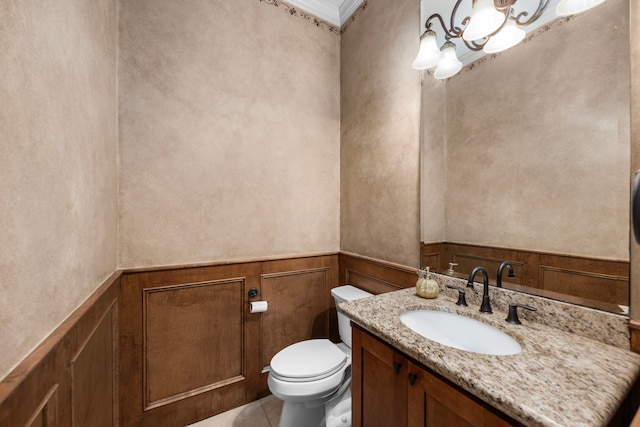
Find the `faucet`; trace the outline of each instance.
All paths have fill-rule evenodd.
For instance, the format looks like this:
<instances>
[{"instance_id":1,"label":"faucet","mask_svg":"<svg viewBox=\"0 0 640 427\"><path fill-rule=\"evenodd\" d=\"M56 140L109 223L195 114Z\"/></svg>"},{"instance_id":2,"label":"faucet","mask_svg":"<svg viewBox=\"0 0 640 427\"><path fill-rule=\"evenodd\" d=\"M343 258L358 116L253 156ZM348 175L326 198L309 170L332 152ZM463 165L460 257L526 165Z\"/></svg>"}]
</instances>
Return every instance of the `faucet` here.
<instances>
[{"instance_id":1,"label":"faucet","mask_svg":"<svg viewBox=\"0 0 640 427\"><path fill-rule=\"evenodd\" d=\"M497 287L501 288L502 286L502 274L505 267L509 268L508 269L508 277L512 278L516 276L515 275L513 267L508 261L503 261L500 265L497 272Z\"/></svg>"},{"instance_id":2,"label":"faucet","mask_svg":"<svg viewBox=\"0 0 640 427\"><path fill-rule=\"evenodd\" d=\"M489 296L489 283L488 274L486 270L482 267L475 267L472 271L470 275L468 280L467 287L473 288L474 281L475 275L479 272L481 272L483 276L483 298L481 306L479 311L485 313L492 313Z\"/></svg>"}]
</instances>

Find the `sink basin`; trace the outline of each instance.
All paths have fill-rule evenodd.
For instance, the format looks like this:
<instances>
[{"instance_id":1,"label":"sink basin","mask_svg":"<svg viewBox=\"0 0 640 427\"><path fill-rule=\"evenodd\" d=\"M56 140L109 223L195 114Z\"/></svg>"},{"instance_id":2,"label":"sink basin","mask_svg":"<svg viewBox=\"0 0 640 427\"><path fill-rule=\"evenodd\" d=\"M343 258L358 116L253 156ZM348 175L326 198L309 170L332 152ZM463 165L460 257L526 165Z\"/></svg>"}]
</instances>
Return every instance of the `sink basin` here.
<instances>
[{"instance_id":1,"label":"sink basin","mask_svg":"<svg viewBox=\"0 0 640 427\"><path fill-rule=\"evenodd\" d=\"M512 355L523 351L519 343L507 334L494 327L474 319L448 312L425 310L417 310L404 313L399 317L404 324L415 332L426 338L450 347L471 352L490 355Z\"/></svg>"}]
</instances>

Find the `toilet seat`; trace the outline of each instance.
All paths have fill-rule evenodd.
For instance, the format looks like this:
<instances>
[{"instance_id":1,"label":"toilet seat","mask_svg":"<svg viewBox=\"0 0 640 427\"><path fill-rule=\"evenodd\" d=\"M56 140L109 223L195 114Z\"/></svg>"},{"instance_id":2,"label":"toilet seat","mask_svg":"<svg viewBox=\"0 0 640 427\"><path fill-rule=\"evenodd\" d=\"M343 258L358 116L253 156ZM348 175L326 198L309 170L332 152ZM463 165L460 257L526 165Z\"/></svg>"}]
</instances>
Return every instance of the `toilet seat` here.
<instances>
[{"instance_id":1,"label":"toilet seat","mask_svg":"<svg viewBox=\"0 0 640 427\"><path fill-rule=\"evenodd\" d=\"M270 371L273 377L281 381L290 382L313 382L327 378L343 370L349 359L348 355L335 344L326 339L317 339L299 342L289 346L277 353L271 360Z\"/></svg>"}]
</instances>

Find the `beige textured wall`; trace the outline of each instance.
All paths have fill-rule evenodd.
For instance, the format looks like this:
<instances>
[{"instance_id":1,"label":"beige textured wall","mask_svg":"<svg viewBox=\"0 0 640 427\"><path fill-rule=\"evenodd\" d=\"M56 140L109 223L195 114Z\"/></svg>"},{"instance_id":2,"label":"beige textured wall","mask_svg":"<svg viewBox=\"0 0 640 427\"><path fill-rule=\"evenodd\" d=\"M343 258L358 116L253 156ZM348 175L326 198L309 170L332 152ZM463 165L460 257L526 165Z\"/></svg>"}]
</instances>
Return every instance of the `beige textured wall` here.
<instances>
[{"instance_id":1,"label":"beige textured wall","mask_svg":"<svg viewBox=\"0 0 640 427\"><path fill-rule=\"evenodd\" d=\"M623 259L628 259L629 197L628 193L630 124L629 119L629 42L628 3L624 0L610 0L603 5L547 32L447 82L447 210L446 237L448 241L462 242Z\"/></svg>"},{"instance_id":2,"label":"beige textured wall","mask_svg":"<svg viewBox=\"0 0 640 427\"><path fill-rule=\"evenodd\" d=\"M1 379L107 278L116 269L117 123L116 75L117 11L114 0L0 0L0 68L3 72L0 81L0 190L2 196L0 223L0 358Z\"/></svg>"},{"instance_id":3,"label":"beige textured wall","mask_svg":"<svg viewBox=\"0 0 640 427\"><path fill-rule=\"evenodd\" d=\"M419 258L419 172L420 86L419 73L410 68L419 44L419 2L415 0L400 0L393 2L393 7L387 0L368 0L368 6L341 37L341 250L410 266L418 267Z\"/></svg>"},{"instance_id":4,"label":"beige textured wall","mask_svg":"<svg viewBox=\"0 0 640 427\"><path fill-rule=\"evenodd\" d=\"M421 193L420 216L421 242L441 242L446 240L445 229L446 221L446 88L445 82L433 78L425 73L422 85L421 114L421 150L420 189Z\"/></svg>"},{"instance_id":5,"label":"beige textured wall","mask_svg":"<svg viewBox=\"0 0 640 427\"><path fill-rule=\"evenodd\" d=\"M640 3L636 1L630 0L630 18L631 64L631 149L632 161L631 173L632 183L635 179L635 173L640 167ZM631 272L630 313L632 318L636 320L640 320L640 246L632 235L630 247L631 259Z\"/></svg>"},{"instance_id":6,"label":"beige textured wall","mask_svg":"<svg viewBox=\"0 0 640 427\"><path fill-rule=\"evenodd\" d=\"M185 8L184 3L170 0L120 1L120 126L119 263L124 268L331 251L339 250L340 169L339 36L266 3L193 0Z\"/></svg>"}]
</instances>

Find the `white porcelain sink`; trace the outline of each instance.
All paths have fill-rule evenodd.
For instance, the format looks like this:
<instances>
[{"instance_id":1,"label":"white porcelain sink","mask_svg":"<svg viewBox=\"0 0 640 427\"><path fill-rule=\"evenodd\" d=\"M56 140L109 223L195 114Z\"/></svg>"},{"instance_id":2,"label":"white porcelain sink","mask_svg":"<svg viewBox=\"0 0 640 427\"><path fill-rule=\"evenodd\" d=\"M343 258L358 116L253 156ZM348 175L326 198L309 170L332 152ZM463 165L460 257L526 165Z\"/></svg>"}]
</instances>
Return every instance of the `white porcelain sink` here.
<instances>
[{"instance_id":1,"label":"white porcelain sink","mask_svg":"<svg viewBox=\"0 0 640 427\"><path fill-rule=\"evenodd\" d=\"M512 355L523 351L519 343L507 334L494 327L474 319L452 313L427 310L417 310L404 313L399 317L403 323L415 332L426 338L447 346L476 353L492 355Z\"/></svg>"}]
</instances>

